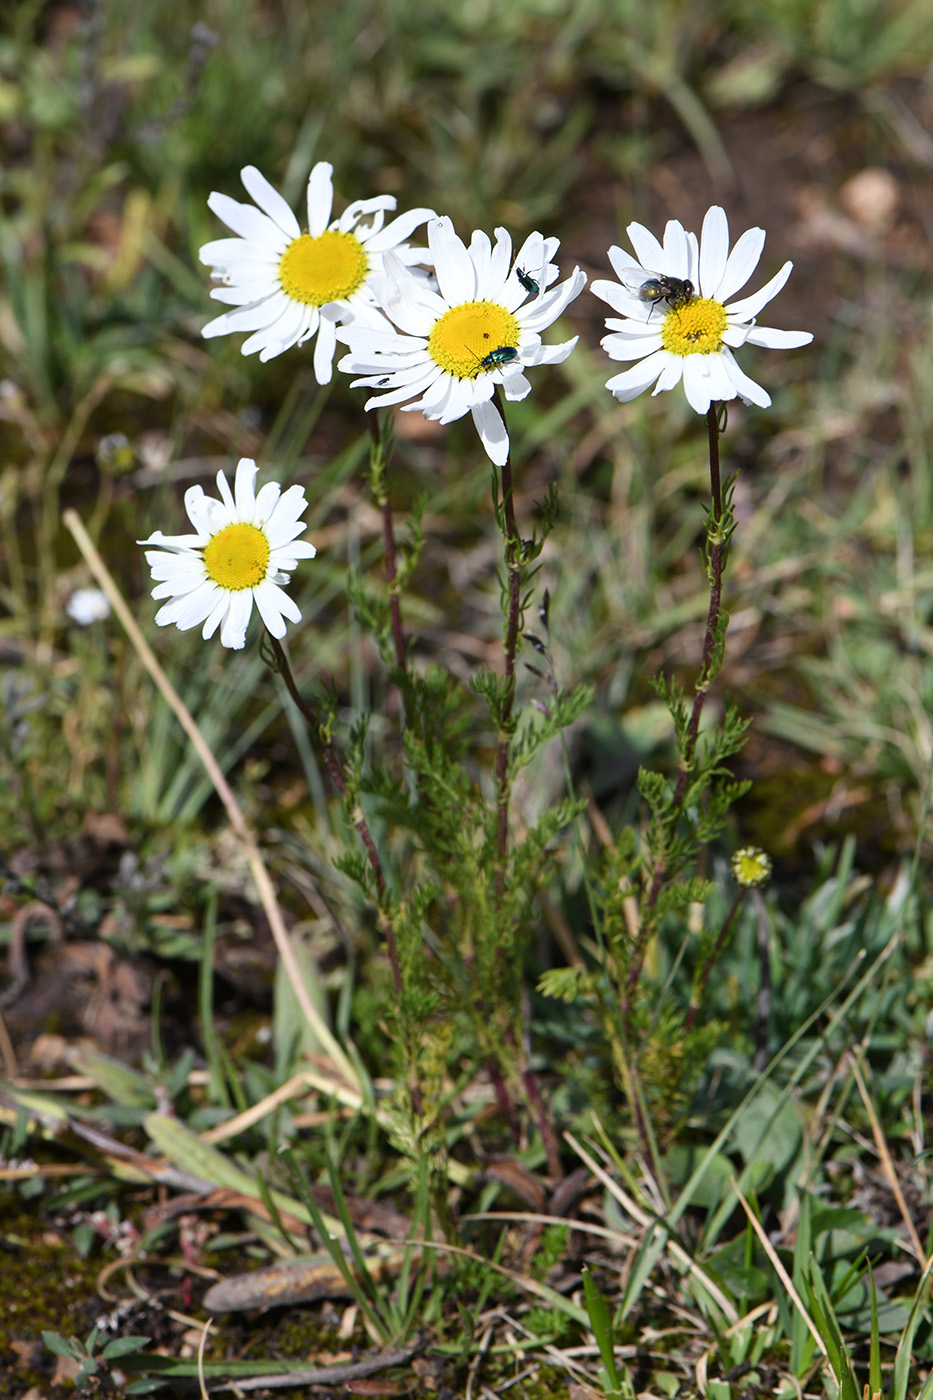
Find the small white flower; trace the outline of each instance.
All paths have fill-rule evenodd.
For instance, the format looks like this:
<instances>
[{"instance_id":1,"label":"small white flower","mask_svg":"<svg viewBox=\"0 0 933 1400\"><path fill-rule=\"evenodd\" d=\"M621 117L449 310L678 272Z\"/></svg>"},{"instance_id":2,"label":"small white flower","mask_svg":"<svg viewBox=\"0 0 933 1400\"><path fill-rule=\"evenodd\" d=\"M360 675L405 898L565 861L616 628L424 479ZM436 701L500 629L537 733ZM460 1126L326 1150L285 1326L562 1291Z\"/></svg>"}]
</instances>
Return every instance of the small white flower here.
<instances>
[{"instance_id":1,"label":"small white flower","mask_svg":"<svg viewBox=\"0 0 933 1400\"><path fill-rule=\"evenodd\" d=\"M424 249L410 249L405 240L435 213L428 209L414 209L384 225L386 211L396 208L393 195L352 202L339 218L330 223L333 202L332 165L320 161L311 170L307 190L308 231L303 233L289 205L254 166L243 168L240 179L258 208L213 191L208 200L209 207L238 237L212 241L200 248L200 261L212 267L212 277L223 284L212 289L211 297L237 307L208 323L201 332L206 339L238 331L252 332L241 348L244 355L258 351L263 362L317 335L312 365L318 384L331 380L337 323L375 314L376 301L371 289L371 278L383 270L382 256L391 251L405 263L422 261Z\"/></svg>"},{"instance_id":2,"label":"small white flower","mask_svg":"<svg viewBox=\"0 0 933 1400\"><path fill-rule=\"evenodd\" d=\"M428 223L428 242L438 285L437 292L420 282L393 257L386 258L388 275L375 284L384 312L395 325L351 325L341 328L338 335L350 348L337 367L347 373L361 375L352 385L385 390L369 398L364 408L401 404L405 410L420 410L426 418L448 424L470 411L488 456L499 466L508 459L509 441L504 423L491 399L499 383L510 401L524 398L532 387L521 371L528 366L559 363L568 357L578 338L553 346L542 345L540 332L553 323L586 284L585 274L576 268L569 279L552 288L559 271L551 262L560 241L534 232L523 244L513 265L511 240L505 229L497 228L495 247L484 232L475 231L468 249L455 233L450 219L443 216Z\"/></svg>"},{"instance_id":3,"label":"small white flower","mask_svg":"<svg viewBox=\"0 0 933 1400\"><path fill-rule=\"evenodd\" d=\"M216 474L221 500L207 497L199 485L185 492L185 507L196 534L165 537L160 530L139 544L158 546L145 554L156 584L151 596L172 599L155 615L157 625L176 625L183 631L204 623L202 634L208 640L220 626L223 646L242 649L254 601L267 630L277 639L285 636L285 620L300 622L300 610L279 585L287 583L299 559L315 557L315 547L296 538L308 527L299 520L307 505L303 487L295 485L282 492L278 483L268 482L256 494L253 489L258 470L252 459L239 460L232 494L223 471Z\"/></svg>"},{"instance_id":4,"label":"small white flower","mask_svg":"<svg viewBox=\"0 0 933 1400\"><path fill-rule=\"evenodd\" d=\"M95 587L75 589L65 606L65 611L71 619L81 626L88 626L97 621L105 620L110 614L111 608L109 600L103 591Z\"/></svg>"},{"instance_id":5,"label":"small white flower","mask_svg":"<svg viewBox=\"0 0 933 1400\"><path fill-rule=\"evenodd\" d=\"M674 219L666 224L663 245L644 226L633 222L627 231L638 260L617 246L609 249L609 259L621 282L595 280L591 290L622 316L605 320L610 333L600 342L612 359L640 362L607 381L607 386L620 401L628 402L653 384L655 394L675 387L682 379L687 400L698 413L706 414L712 402L738 398L765 408L772 403L769 394L741 371L731 352L746 343L773 348L795 348L812 342L812 334L757 327L755 317L785 284L792 268L790 260L756 293L736 301L728 301L746 283L758 265L766 235L759 227L744 232L730 253L728 224L724 209L715 205L706 212L700 240ZM654 296L665 284L644 287L658 276L691 283L684 295Z\"/></svg>"}]
</instances>

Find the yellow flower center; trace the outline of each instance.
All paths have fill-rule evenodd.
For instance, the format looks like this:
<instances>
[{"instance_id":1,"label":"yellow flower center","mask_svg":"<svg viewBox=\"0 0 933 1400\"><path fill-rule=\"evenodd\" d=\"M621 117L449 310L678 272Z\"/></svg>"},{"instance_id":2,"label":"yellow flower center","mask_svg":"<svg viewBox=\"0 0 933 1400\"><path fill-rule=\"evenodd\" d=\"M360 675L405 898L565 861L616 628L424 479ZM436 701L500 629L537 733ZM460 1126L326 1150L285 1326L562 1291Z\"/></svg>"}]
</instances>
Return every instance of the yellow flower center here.
<instances>
[{"instance_id":1,"label":"yellow flower center","mask_svg":"<svg viewBox=\"0 0 933 1400\"><path fill-rule=\"evenodd\" d=\"M683 357L696 353L707 354L718 351L721 347L723 334L727 326L726 310L720 302L707 298L693 298L688 302L672 308L666 315L661 334L664 347L671 353Z\"/></svg>"},{"instance_id":2,"label":"yellow flower center","mask_svg":"<svg viewBox=\"0 0 933 1400\"><path fill-rule=\"evenodd\" d=\"M772 865L769 857L761 848L747 847L735 852L731 860L732 871L737 883L745 887L756 887L762 885L771 877Z\"/></svg>"},{"instance_id":3,"label":"yellow flower center","mask_svg":"<svg viewBox=\"0 0 933 1400\"><path fill-rule=\"evenodd\" d=\"M204 548L203 559L209 576L221 588L233 592L254 588L266 577L270 556L270 548L267 536L258 527L241 522L229 525L217 533Z\"/></svg>"},{"instance_id":4,"label":"yellow flower center","mask_svg":"<svg viewBox=\"0 0 933 1400\"><path fill-rule=\"evenodd\" d=\"M437 364L452 376L473 379L508 362L509 356L496 357L498 351L516 349L521 331L513 315L495 302L473 301L464 303L449 310L435 323L428 340L428 350Z\"/></svg>"},{"instance_id":5,"label":"yellow flower center","mask_svg":"<svg viewBox=\"0 0 933 1400\"><path fill-rule=\"evenodd\" d=\"M292 300L319 307L331 302L348 298L362 286L369 271L369 260L362 245L355 235L334 230L328 230L315 238L306 233L293 240L282 254L279 265L279 277L282 288Z\"/></svg>"}]
</instances>

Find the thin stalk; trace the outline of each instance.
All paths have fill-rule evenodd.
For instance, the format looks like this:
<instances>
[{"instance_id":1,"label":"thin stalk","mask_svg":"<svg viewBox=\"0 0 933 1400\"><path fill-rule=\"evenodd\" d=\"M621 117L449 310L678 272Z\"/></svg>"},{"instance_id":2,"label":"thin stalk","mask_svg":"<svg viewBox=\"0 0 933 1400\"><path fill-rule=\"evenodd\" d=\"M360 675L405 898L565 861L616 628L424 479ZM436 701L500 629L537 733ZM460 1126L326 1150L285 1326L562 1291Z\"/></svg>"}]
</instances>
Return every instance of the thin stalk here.
<instances>
[{"instance_id":1,"label":"thin stalk","mask_svg":"<svg viewBox=\"0 0 933 1400\"><path fill-rule=\"evenodd\" d=\"M691 992L690 1000L684 1024L684 1033L690 1030L696 1019L712 971L726 942L737 914L743 902L745 890L741 888L736 894L730 909L704 967Z\"/></svg>"},{"instance_id":2,"label":"thin stalk","mask_svg":"<svg viewBox=\"0 0 933 1400\"><path fill-rule=\"evenodd\" d=\"M709 688L714 678L714 661L722 592L722 576L725 545L721 531L723 507L720 466L719 439L720 435L718 405L711 404L707 414L710 461L710 480L714 528L709 533L709 545L710 599L701 668L695 689L694 703L688 728L687 742L681 755L679 776L674 795L674 808L679 810L688 781L698 738L701 715Z\"/></svg>"},{"instance_id":3,"label":"thin stalk","mask_svg":"<svg viewBox=\"0 0 933 1400\"><path fill-rule=\"evenodd\" d=\"M506 620L504 670L507 687L500 718L496 761L497 815L497 851L500 871L504 866L508 850L508 823L510 799L510 787L508 776L511 720L513 711L515 690L515 668L521 609L520 543L515 515L510 455L501 468L501 480L505 549L505 565L508 577L508 603ZM497 394L497 405L502 413Z\"/></svg>"},{"instance_id":4,"label":"thin stalk","mask_svg":"<svg viewBox=\"0 0 933 1400\"><path fill-rule=\"evenodd\" d=\"M348 803L348 788L342 767L328 735L317 714L306 702L300 692L285 651L280 641L269 634L269 639L276 659L277 668L293 700L320 746L329 773L344 802ZM402 991L401 969L394 931L385 909L386 897L386 882L376 846L361 808L355 803L350 816L367 852L376 887L378 899L377 911L380 930L385 939L396 995L400 996Z\"/></svg>"},{"instance_id":5,"label":"thin stalk","mask_svg":"<svg viewBox=\"0 0 933 1400\"><path fill-rule=\"evenodd\" d=\"M496 841L498 870L497 883L501 895L505 893L511 789L509 777L509 758L515 695L516 659L522 615L522 545L518 530L514 506L514 491L509 452L501 469L502 530L504 542L504 561L508 580L504 648L504 675L506 684L499 719L495 772L497 799ZM550 1171L556 1181L562 1174L556 1137L533 1072L530 1068L519 1036L515 1042L520 1058L519 1075L529 1105L541 1133ZM493 398L504 424L506 415L497 389ZM507 1121L514 1121L510 1112L506 1112ZM500 1080L501 1089L505 1094L505 1084Z\"/></svg>"},{"instance_id":6,"label":"thin stalk","mask_svg":"<svg viewBox=\"0 0 933 1400\"><path fill-rule=\"evenodd\" d=\"M366 415L372 440L371 459L372 488L382 515L385 546L386 572L392 635L396 661L399 670L404 672L406 668L406 650L402 623L399 590L397 584L396 546L390 497L388 486L388 455L386 435L377 415L375 411Z\"/></svg>"},{"instance_id":7,"label":"thin stalk","mask_svg":"<svg viewBox=\"0 0 933 1400\"><path fill-rule=\"evenodd\" d=\"M712 519L707 528L707 550L710 596L702 659L685 741L680 756L678 778L666 820L669 831L673 829L680 815L693 764L705 699L719 667L721 648L718 644L719 624L721 608L723 568L727 541L722 532L723 509L719 445L720 429L718 404L712 403L707 413L712 511ZM652 915L668 873L666 862L662 860L655 869L645 906L645 914L627 978L627 992L633 992L641 972L645 949L654 926Z\"/></svg>"}]
</instances>

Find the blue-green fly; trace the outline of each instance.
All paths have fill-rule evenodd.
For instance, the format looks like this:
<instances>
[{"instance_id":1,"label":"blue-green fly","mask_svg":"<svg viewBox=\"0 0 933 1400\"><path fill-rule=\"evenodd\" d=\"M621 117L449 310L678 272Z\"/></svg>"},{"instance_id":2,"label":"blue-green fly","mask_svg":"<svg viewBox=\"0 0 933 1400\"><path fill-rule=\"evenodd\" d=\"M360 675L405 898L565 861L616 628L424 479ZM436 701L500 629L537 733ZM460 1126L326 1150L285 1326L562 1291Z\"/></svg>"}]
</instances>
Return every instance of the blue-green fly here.
<instances>
[{"instance_id":1,"label":"blue-green fly","mask_svg":"<svg viewBox=\"0 0 933 1400\"><path fill-rule=\"evenodd\" d=\"M540 292L540 287L538 282L532 278L526 270L520 267L516 266L515 273L522 287L531 295L536 295Z\"/></svg>"},{"instance_id":2,"label":"blue-green fly","mask_svg":"<svg viewBox=\"0 0 933 1400\"><path fill-rule=\"evenodd\" d=\"M466 347L479 361L481 368L488 370L494 369L518 358L518 350L511 346L501 346L489 352L482 359L468 346Z\"/></svg>"}]
</instances>

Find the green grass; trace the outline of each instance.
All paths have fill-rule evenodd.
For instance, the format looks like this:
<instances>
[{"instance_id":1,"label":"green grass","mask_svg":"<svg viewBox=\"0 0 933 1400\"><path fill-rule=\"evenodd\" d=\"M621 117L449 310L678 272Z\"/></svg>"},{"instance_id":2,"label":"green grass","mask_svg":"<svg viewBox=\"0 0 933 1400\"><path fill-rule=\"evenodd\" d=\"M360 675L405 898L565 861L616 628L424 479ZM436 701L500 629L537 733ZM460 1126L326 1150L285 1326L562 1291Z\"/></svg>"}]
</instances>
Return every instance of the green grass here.
<instances>
[{"instance_id":1,"label":"green grass","mask_svg":"<svg viewBox=\"0 0 933 1400\"><path fill-rule=\"evenodd\" d=\"M352 1346L422 1347L392 1373L409 1383L559 1396L574 1379L595 1394L777 1394L922 1396L933 1353L925 1263L931 1248L925 1118L932 928L928 866L933 693L930 277L923 209L930 160L923 119L933 28L923 3L596 3L215 4L16 6L0 31L0 634L1 931L11 982L25 952L31 980L0 1005L0 1149L7 1162L4 1248L45 1260L24 1205L127 1298L142 1277L150 1311L113 1326L156 1343L138 1356L107 1352L90 1286L72 1330L54 1308L5 1331L0 1359L23 1394L55 1370L38 1339L137 1380L198 1375L174 1311L203 1325L202 1281L306 1253L358 1310ZM533 577L518 668L512 844L513 871L495 876L495 764L502 660L502 541L489 500L490 470L468 419L424 436L401 414L389 478L399 543L414 552L401 606L422 687L401 698L386 651L383 526L368 483L369 433L345 377L320 390L301 349L264 364L198 332L215 308L197 249L222 233L205 200L212 189L240 198L239 168L256 164L299 210L309 166L331 160L340 203L381 192L452 215L456 228L555 233L562 265L602 278L627 222L698 224L708 204L725 205L733 237L758 222L769 231L759 279L796 260L775 317L816 333L805 351L740 350L742 365L774 398L768 412L731 404L722 467L739 473L724 602L731 616L723 666L705 707L702 743L718 742L728 696L754 724L731 769L752 787L685 855L683 878L654 922L640 862L650 841L639 767L677 778L675 727L652 682L662 672L693 692L710 595L699 556L709 491L703 425L678 391L620 406L605 390L604 306L585 292L566 316L579 347L510 412L516 516L527 539L552 485L560 505ZM242 653L155 626L139 538L181 529L183 490L244 456L306 489L316 558L292 582L305 622L288 637L302 696L319 704L384 864L383 896L330 778L325 752L251 639ZM270 867L309 990L353 1060L352 1085L321 1062L212 785L115 620L84 630L65 622L64 601L91 578L61 517L76 508L231 784ZM205 1351L209 1378L269 1374L349 1350L322 1285L301 1362L283 1338L300 1313L228 1314ZM893 176L897 204L888 222L861 224L848 211L847 181L868 167ZM737 900L728 855L748 843L768 848L775 880ZM181 1219L151 1208L187 1190L215 1192ZM385 953L390 927L405 974L396 985ZM134 1238L126 1288L118 1248Z\"/></svg>"}]
</instances>

